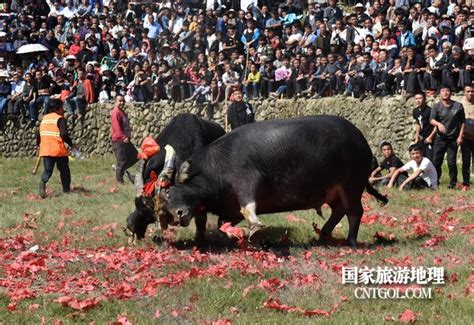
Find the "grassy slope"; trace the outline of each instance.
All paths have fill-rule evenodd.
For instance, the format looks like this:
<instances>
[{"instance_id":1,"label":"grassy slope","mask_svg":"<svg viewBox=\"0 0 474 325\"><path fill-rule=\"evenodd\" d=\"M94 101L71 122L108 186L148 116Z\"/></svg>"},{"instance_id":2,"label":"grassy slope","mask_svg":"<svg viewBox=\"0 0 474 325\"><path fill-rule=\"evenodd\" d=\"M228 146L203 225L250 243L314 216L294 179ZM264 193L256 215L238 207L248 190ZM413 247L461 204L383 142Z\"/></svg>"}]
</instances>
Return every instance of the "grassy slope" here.
<instances>
[{"instance_id":1,"label":"grassy slope","mask_svg":"<svg viewBox=\"0 0 474 325\"><path fill-rule=\"evenodd\" d=\"M253 274L247 270L230 269L223 278L205 276L188 279L182 284L169 287L159 286L155 297L136 297L127 300L113 299L102 302L96 307L81 313L52 301L63 294L45 294L18 302L15 313L7 311L6 307L10 302L6 288L0 287L0 323L39 323L42 317L49 323L59 319L66 323L87 322L94 320L97 324L109 323L117 319L117 315L125 314L133 324L164 323L168 324L210 322L217 319L228 319L235 323L288 323L303 324L316 321L332 323L381 323L386 315L397 317L408 308L419 314L418 319L425 322L443 322L470 323L474 312L472 297L464 294L472 268L472 233L460 234L460 226L474 223L474 210L450 212L449 216L459 221L452 232L443 232L437 222L439 213L449 206L459 207L474 204L474 194L449 191L443 187L439 196L432 192L410 193L390 192L390 205L382 209L371 198L365 202L368 215L378 214L382 219L390 217L397 218L391 227L379 222L361 225L358 239L363 248L354 253L343 247L324 248L312 245L315 235L310 223L317 222L320 228L324 222L311 211L296 212L301 221L289 223L285 214L269 216L261 218L269 227L267 234L270 245L269 251L282 260L264 270L265 262L272 254L262 258L255 255L247 255L214 230L215 221L211 220L209 228L215 249L207 254L208 260L196 261L191 258L197 253L190 250L193 228L178 231L178 248L186 247L184 251L175 250L166 245L156 248L158 252L176 257L180 262L166 264L149 270L163 276L193 267L206 268L220 263L226 265L240 259L261 270L261 274ZM34 159L0 160L0 223L2 242L30 230L22 228L12 229L22 224L24 213L28 213L30 221L33 217L39 229L32 229L34 241L42 247L48 246L55 240L69 250L89 248L93 255L97 247L106 247L109 254L115 253L127 243L119 228L93 231L93 227L116 223L120 226L133 207L133 186L126 185L114 190L111 156L71 162L73 185L80 190L68 195L62 195L57 170L47 187L54 191L48 200L35 200L31 194L36 194L39 177L30 175ZM432 266L436 257L441 258L440 264L448 269L448 275L457 273L459 280L442 286L432 300L358 300L354 298L354 287L341 285L338 269L341 265L394 266L386 258L400 260L408 256L412 265ZM119 282L135 273L121 270L122 273L105 271L85 256L77 262L67 262L63 272L64 276L79 275L81 270L88 270L101 281ZM309 318L296 313L285 313L261 307L270 295L286 304L310 309L317 308L327 310L344 295L348 297L330 318L318 316ZM243 297L244 289L270 278L290 279L298 272L304 274L316 274L322 280L321 289L315 284L297 286L292 284L273 290L256 288ZM410 235L414 225L402 221L412 215L414 207L420 210L419 214L429 226L431 235L441 235L449 237L433 249L420 247L429 237L420 238ZM396 242L383 245L375 242L374 235L377 231L395 234ZM8 260L0 261L0 280L5 277L5 267L22 251L9 248L13 256ZM346 219L335 230L335 237L344 238L348 232ZM40 272L33 286L40 287L48 277ZM142 252L153 246L149 240L140 247L131 249ZM84 298L103 292L100 287L90 293L76 296ZM39 309L28 311L29 304L39 304ZM159 308L161 317L154 320L154 313ZM285 245L286 229L290 245ZM63 241L65 237L72 239L69 245ZM173 308L180 314L173 318ZM306 260L302 257L309 252L311 256ZM329 216L330 211L324 210L324 216ZM285 260L290 255L295 259Z\"/></svg>"}]
</instances>

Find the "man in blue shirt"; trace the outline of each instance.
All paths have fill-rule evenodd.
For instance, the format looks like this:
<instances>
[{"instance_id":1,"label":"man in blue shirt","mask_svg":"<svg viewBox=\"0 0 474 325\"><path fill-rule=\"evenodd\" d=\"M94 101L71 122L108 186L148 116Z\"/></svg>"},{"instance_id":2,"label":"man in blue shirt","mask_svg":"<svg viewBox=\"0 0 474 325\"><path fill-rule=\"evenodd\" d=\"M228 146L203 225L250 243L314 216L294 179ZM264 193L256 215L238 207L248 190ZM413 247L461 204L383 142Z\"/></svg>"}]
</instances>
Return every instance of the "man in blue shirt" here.
<instances>
[{"instance_id":1,"label":"man in blue shirt","mask_svg":"<svg viewBox=\"0 0 474 325\"><path fill-rule=\"evenodd\" d=\"M411 31L410 32L407 28L407 23L404 21L400 21L397 25L398 29L400 32L400 34L397 39L397 44L399 49L404 48L402 47L407 47L411 46L416 47L416 41L414 36Z\"/></svg>"}]
</instances>

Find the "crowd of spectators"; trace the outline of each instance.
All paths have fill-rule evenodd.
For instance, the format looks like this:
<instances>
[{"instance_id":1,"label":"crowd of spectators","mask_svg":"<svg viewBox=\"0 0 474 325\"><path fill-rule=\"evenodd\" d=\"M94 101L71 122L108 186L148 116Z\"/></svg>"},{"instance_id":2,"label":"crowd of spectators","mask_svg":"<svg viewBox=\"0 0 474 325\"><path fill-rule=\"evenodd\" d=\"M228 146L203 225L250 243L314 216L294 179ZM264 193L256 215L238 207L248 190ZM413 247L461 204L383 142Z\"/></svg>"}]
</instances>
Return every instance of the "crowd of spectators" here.
<instances>
[{"instance_id":1,"label":"crowd of spectators","mask_svg":"<svg viewBox=\"0 0 474 325\"><path fill-rule=\"evenodd\" d=\"M455 92L470 84L474 57L474 42L468 42L474 34L474 14L469 0L379 0L339 3L335 0L288 0L284 1L220 0L166 0L131 2L124 0L8 0L0 6L0 122L5 114L17 117L21 113L35 125L41 107L47 113L51 95L61 97L68 112L81 116L89 103L110 101L118 94L123 94L127 102L165 100L178 101L193 100L198 104L214 105L232 98L232 91L239 87L244 93L244 99L318 97L341 95L360 97L400 94L410 95L422 91L432 96L443 86L448 86ZM49 51L17 55L17 50L25 44L43 44Z\"/></svg>"}]
</instances>

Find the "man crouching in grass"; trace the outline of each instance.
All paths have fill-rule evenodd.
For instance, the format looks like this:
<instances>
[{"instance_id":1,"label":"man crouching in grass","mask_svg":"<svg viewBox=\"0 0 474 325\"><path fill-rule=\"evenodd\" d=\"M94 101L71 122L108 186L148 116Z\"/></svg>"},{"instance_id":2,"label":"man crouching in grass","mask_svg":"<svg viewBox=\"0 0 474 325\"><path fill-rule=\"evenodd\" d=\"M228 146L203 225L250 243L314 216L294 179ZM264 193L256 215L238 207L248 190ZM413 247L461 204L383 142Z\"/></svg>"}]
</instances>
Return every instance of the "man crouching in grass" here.
<instances>
[{"instance_id":1,"label":"man crouching in grass","mask_svg":"<svg viewBox=\"0 0 474 325\"><path fill-rule=\"evenodd\" d=\"M423 148L418 144L414 144L409 147L409 151L411 160L403 166L397 169L392 176L388 185L389 188L393 187L395 182L400 183L399 190L424 189L436 189L438 184L438 178L436 169L431 161L427 158L423 156L422 152ZM407 177L402 173L410 171L411 169L413 173Z\"/></svg>"}]
</instances>

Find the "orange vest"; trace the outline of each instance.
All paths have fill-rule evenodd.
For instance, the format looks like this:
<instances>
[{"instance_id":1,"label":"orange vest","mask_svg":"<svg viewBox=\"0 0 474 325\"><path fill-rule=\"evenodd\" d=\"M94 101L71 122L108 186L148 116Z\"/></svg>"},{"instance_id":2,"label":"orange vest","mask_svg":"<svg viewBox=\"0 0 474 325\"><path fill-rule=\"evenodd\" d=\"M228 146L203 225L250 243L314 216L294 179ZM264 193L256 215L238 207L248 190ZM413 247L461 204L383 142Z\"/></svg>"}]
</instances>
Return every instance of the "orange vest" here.
<instances>
[{"instance_id":1,"label":"orange vest","mask_svg":"<svg viewBox=\"0 0 474 325\"><path fill-rule=\"evenodd\" d=\"M42 157L46 156L59 157L68 157L68 152L64 142L60 135L60 131L57 124L59 119L63 117L55 112L54 113L50 113L44 116L42 121L40 125L40 135L41 139L40 143L39 156Z\"/></svg>"}]
</instances>

